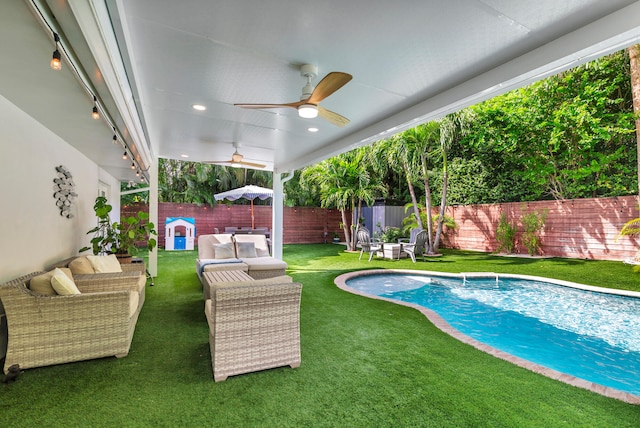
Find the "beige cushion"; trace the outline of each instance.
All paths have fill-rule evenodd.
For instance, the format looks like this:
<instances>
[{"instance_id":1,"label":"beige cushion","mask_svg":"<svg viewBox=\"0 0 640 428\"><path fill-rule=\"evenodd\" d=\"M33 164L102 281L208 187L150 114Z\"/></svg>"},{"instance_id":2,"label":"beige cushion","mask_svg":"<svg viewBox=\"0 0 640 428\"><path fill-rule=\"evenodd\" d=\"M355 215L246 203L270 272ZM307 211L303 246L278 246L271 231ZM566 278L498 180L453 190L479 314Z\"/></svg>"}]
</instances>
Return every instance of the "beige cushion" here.
<instances>
[{"instance_id":1,"label":"beige cushion","mask_svg":"<svg viewBox=\"0 0 640 428\"><path fill-rule=\"evenodd\" d=\"M57 295L57 293L53 287L51 282L55 269L32 278L29 284L29 288L32 292L43 295ZM66 268L59 268L62 272L66 274L69 278L73 279L73 277L70 269Z\"/></svg>"},{"instance_id":2,"label":"beige cushion","mask_svg":"<svg viewBox=\"0 0 640 428\"><path fill-rule=\"evenodd\" d=\"M139 296L138 292L132 291L131 290L130 295L129 304L130 302L129 311L129 317L132 317L136 312L138 310Z\"/></svg>"},{"instance_id":3,"label":"beige cushion","mask_svg":"<svg viewBox=\"0 0 640 428\"><path fill-rule=\"evenodd\" d=\"M237 258L253 258L257 257L256 248L254 242L236 242Z\"/></svg>"},{"instance_id":4,"label":"beige cushion","mask_svg":"<svg viewBox=\"0 0 640 428\"><path fill-rule=\"evenodd\" d=\"M246 272L248 271L248 265L244 263L219 263L214 264L208 264L203 267L203 272L218 271L240 270Z\"/></svg>"},{"instance_id":5,"label":"beige cushion","mask_svg":"<svg viewBox=\"0 0 640 428\"><path fill-rule=\"evenodd\" d=\"M106 256L86 256L89 261L94 269L96 273L108 273L123 272L119 262L114 253Z\"/></svg>"},{"instance_id":6,"label":"beige cushion","mask_svg":"<svg viewBox=\"0 0 640 428\"><path fill-rule=\"evenodd\" d=\"M265 235L259 234L247 234L245 235L235 235L234 239L236 243L245 242L253 242L255 246L257 257L265 257L270 256L268 243Z\"/></svg>"},{"instance_id":7,"label":"beige cushion","mask_svg":"<svg viewBox=\"0 0 640 428\"><path fill-rule=\"evenodd\" d=\"M229 243L217 244L213 244L215 256L215 259L227 259L236 257L233 245L230 241Z\"/></svg>"},{"instance_id":8,"label":"beige cushion","mask_svg":"<svg viewBox=\"0 0 640 428\"><path fill-rule=\"evenodd\" d=\"M71 295L80 294L80 292L72 278L71 278L59 268L55 268L51 280L51 284L56 293L60 295Z\"/></svg>"},{"instance_id":9,"label":"beige cushion","mask_svg":"<svg viewBox=\"0 0 640 428\"><path fill-rule=\"evenodd\" d=\"M286 270L287 266L285 262L279 260L272 257L257 257L255 258L246 258L241 260L249 266L249 272L254 271L264 271L284 269Z\"/></svg>"},{"instance_id":10,"label":"beige cushion","mask_svg":"<svg viewBox=\"0 0 640 428\"><path fill-rule=\"evenodd\" d=\"M80 256L71 261L68 266L73 274L91 274L96 273L89 259L85 256Z\"/></svg>"}]
</instances>

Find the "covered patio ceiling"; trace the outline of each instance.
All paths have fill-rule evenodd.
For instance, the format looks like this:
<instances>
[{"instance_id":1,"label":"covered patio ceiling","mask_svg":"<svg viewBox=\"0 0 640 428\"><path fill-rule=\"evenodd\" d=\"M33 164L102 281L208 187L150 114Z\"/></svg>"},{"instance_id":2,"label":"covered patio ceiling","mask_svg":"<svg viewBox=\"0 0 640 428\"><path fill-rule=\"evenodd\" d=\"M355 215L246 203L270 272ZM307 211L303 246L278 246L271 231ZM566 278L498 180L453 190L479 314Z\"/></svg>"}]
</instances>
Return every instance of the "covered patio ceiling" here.
<instances>
[{"instance_id":1,"label":"covered patio ceiling","mask_svg":"<svg viewBox=\"0 0 640 428\"><path fill-rule=\"evenodd\" d=\"M229 160L236 148L251 163L264 164L267 171L286 172L366 144L640 41L640 2L628 0L540 0L370 1L241 0L225 1L195 0L29 0L5 2L0 7L0 23L6 64L0 67L0 93L43 123L120 180L135 179L127 161L121 160L122 146L110 143L114 128L144 170L158 157L196 161ZM352 75L352 80L320 102L320 106L349 119L349 123L339 127L322 118L302 119L294 108L244 109L234 103L291 103L299 100L306 81L299 71L302 64L313 64L318 70L314 85L334 70ZM47 25L60 34L63 43L87 78L109 121L86 119L94 101L63 60L63 71L56 73L47 66L55 43ZM207 107L203 112L193 109L195 103Z\"/></svg>"}]
</instances>

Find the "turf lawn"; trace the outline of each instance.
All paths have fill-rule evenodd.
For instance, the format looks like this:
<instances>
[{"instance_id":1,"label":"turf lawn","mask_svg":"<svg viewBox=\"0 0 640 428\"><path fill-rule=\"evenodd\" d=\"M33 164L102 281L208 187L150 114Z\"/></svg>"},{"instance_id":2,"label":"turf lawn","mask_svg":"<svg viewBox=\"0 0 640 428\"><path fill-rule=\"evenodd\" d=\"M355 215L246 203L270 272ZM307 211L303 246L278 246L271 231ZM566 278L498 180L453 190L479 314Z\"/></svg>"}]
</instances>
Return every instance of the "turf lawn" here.
<instances>
[{"instance_id":1,"label":"turf lawn","mask_svg":"<svg viewBox=\"0 0 640 428\"><path fill-rule=\"evenodd\" d=\"M546 276L588 284L640 291L640 277L620 262L499 257L474 252L446 251L444 256L423 261L358 260L358 253L345 253L342 245L326 244L322 245L287 245L284 252L290 275L303 284L301 315L302 366L296 369L280 368L231 377L220 384L213 381L201 288L195 272L195 251L159 252L159 273L154 287L147 287L147 298L137 326L129 355L123 359L110 358L25 370L15 384L0 385L0 427L81 427L175 427L182 426L257 427L640 427L640 408L546 378L485 354L442 333L415 309L345 293L332 283L337 275L360 268L405 268L455 272L488 271Z\"/></svg>"}]
</instances>

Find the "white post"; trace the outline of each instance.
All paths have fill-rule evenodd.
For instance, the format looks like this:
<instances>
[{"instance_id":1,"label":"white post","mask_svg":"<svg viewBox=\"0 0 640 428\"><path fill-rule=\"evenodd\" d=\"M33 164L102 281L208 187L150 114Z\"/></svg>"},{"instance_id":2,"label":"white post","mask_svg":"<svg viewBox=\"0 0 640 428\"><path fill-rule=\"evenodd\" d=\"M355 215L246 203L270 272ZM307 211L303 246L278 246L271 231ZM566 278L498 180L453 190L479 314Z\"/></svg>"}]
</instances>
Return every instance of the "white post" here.
<instances>
[{"instance_id":1,"label":"white post","mask_svg":"<svg viewBox=\"0 0 640 428\"><path fill-rule=\"evenodd\" d=\"M155 230L158 231L160 226L158 223L158 166L157 159L152 161L149 168L149 182L150 187L149 192L149 221L155 225ZM151 276L156 277L158 272L157 268L158 254L157 248L149 253L149 264L148 269Z\"/></svg>"},{"instance_id":2,"label":"white post","mask_svg":"<svg viewBox=\"0 0 640 428\"><path fill-rule=\"evenodd\" d=\"M271 236L272 256L282 261L283 253L283 237L284 189L283 185L293 177L293 171L289 172L288 176L282 178L280 173L274 171L273 176L273 189L274 193L273 197L272 214L272 227Z\"/></svg>"}]
</instances>

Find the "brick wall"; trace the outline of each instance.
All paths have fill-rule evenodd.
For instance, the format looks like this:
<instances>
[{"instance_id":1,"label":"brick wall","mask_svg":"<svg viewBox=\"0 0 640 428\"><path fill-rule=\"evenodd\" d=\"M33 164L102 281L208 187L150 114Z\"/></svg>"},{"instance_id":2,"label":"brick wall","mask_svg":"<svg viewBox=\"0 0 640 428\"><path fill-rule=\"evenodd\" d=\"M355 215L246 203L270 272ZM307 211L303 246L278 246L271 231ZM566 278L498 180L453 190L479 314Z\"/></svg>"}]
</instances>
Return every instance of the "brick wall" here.
<instances>
[{"instance_id":1,"label":"brick wall","mask_svg":"<svg viewBox=\"0 0 640 428\"><path fill-rule=\"evenodd\" d=\"M545 226L541 235L542 244L541 249L542 255L594 259L619 260L634 255L640 244L639 240L627 237L616 240L616 236L624 223L639 216L637 197L632 196L624 197L555 201L546 201L449 207L448 214L455 218L458 227L453 231L447 231L445 242L447 247L492 252L497 248L495 232L501 213L505 213L510 222L515 222L518 226L516 253L526 254L528 250L522 245L520 239L522 225L519 221L523 214L535 211L548 210Z\"/></svg>"},{"instance_id":2,"label":"brick wall","mask_svg":"<svg viewBox=\"0 0 640 428\"><path fill-rule=\"evenodd\" d=\"M541 249L543 255L550 256L618 260L633 256L640 246L640 240L627 237L616 240L617 234L624 223L639 215L637 197L626 197L477 205L448 207L447 214L453 216L458 227L445 233L442 247L492 252L496 250L495 230L501 213L506 213L509 221L518 224L516 253L526 254L528 250L520 243L521 216L525 213L547 209L548 213L544 229L541 235ZM250 205L219 204L214 207L187 204L159 203L159 244L164 247L164 226L166 217L192 217L196 219L196 234L212 234L216 226L222 233L225 226L251 227ZM332 240L334 230L343 238L339 224L341 220L339 211L316 208L284 208L284 243L324 243L324 231L328 232L327 240ZM255 226L271 228L271 206L254 206ZM122 206L122 215L148 209L145 205Z\"/></svg>"},{"instance_id":3,"label":"brick wall","mask_svg":"<svg viewBox=\"0 0 640 428\"><path fill-rule=\"evenodd\" d=\"M197 235L214 233L216 227L222 234L226 226L245 227L251 227L251 212L250 205L227 204L219 204L212 207L208 205L199 206L192 204L166 203L159 203L157 232L159 246L164 248L165 236L165 217L190 217L195 219ZM339 225L341 218L339 211L319 208L308 208L304 207L294 208L285 207L283 215L284 231L283 241L285 244L292 243L322 243L325 239L324 232L327 231L327 240L332 241L334 231L338 231L342 235ZM254 212L255 227L267 227L270 231L272 227L272 206L254 205ZM133 215L139 211L148 211L147 204L132 204L121 207L121 216Z\"/></svg>"}]
</instances>

